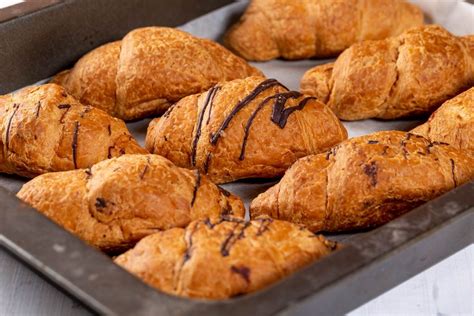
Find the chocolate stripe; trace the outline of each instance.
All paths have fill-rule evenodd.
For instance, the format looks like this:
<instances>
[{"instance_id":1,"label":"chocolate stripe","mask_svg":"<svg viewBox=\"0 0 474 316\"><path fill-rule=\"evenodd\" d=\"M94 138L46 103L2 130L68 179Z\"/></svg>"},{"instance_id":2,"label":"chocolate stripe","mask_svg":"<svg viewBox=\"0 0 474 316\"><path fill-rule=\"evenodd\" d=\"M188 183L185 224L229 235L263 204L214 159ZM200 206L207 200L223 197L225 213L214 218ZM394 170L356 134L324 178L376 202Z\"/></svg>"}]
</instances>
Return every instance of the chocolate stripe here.
<instances>
[{"instance_id":1,"label":"chocolate stripe","mask_svg":"<svg viewBox=\"0 0 474 316\"><path fill-rule=\"evenodd\" d=\"M6 152L10 151L9 150L10 134L10 132L13 119L17 112L20 106L20 104L14 104L13 107L14 108L13 112L8 121L6 133Z\"/></svg>"},{"instance_id":2,"label":"chocolate stripe","mask_svg":"<svg viewBox=\"0 0 474 316\"><path fill-rule=\"evenodd\" d=\"M244 130L244 136L242 144L240 153L239 160L244 160L245 154L246 145L250 130L252 124L256 116L263 108L269 101L276 98L277 99L274 106L272 114L272 122L273 120L273 113L281 113L284 106L289 98L297 98L303 95L302 94L294 91L289 91L291 92L279 93L272 96L268 97L260 103L251 115L248 120L246 126ZM287 115L289 116L294 110ZM276 107L279 110L275 110ZM292 108L297 108L296 106ZM285 122L286 125L286 119Z\"/></svg>"},{"instance_id":3,"label":"chocolate stripe","mask_svg":"<svg viewBox=\"0 0 474 316\"><path fill-rule=\"evenodd\" d=\"M208 172L210 165L211 157L212 159L212 154L210 153L209 152L204 163L203 168L205 173L209 173Z\"/></svg>"},{"instance_id":4,"label":"chocolate stripe","mask_svg":"<svg viewBox=\"0 0 474 316\"><path fill-rule=\"evenodd\" d=\"M197 146L201 133L202 122L204 117L204 114L207 108L212 102L215 96L215 95L220 88L221 87L215 87L211 88L208 92L203 106L198 116L196 130L192 144L191 155L191 162L192 166L196 166L196 158Z\"/></svg>"},{"instance_id":5,"label":"chocolate stripe","mask_svg":"<svg viewBox=\"0 0 474 316\"><path fill-rule=\"evenodd\" d=\"M232 231L231 231L223 242L220 250L222 256L225 257L229 255L231 244L232 246L232 239L234 238L235 234L235 232L240 225L238 223L233 227Z\"/></svg>"},{"instance_id":6,"label":"chocolate stripe","mask_svg":"<svg viewBox=\"0 0 474 316\"><path fill-rule=\"evenodd\" d=\"M62 104L58 105L58 108L61 109L65 109L65 110L62 114L59 121L60 123L64 123L64 119L69 110L70 110L71 106L72 105L66 104Z\"/></svg>"},{"instance_id":7,"label":"chocolate stripe","mask_svg":"<svg viewBox=\"0 0 474 316\"><path fill-rule=\"evenodd\" d=\"M78 136L80 124L77 120L75 123L73 135L72 146L72 155L74 167L75 169L79 168L77 166L77 152L78 140Z\"/></svg>"},{"instance_id":8,"label":"chocolate stripe","mask_svg":"<svg viewBox=\"0 0 474 316\"><path fill-rule=\"evenodd\" d=\"M248 95L243 99L236 104L230 113L225 119L215 133L211 134L211 138L210 143L216 145L223 132L228 126L237 113L241 110L252 101L259 95L266 90L274 86L279 86L287 88L274 79L267 79L261 83Z\"/></svg>"},{"instance_id":9,"label":"chocolate stripe","mask_svg":"<svg viewBox=\"0 0 474 316\"><path fill-rule=\"evenodd\" d=\"M199 170L196 170L196 179L194 188L193 192L193 196L191 202L191 208L194 204L196 199L197 194L201 181L201 175Z\"/></svg>"},{"instance_id":10,"label":"chocolate stripe","mask_svg":"<svg viewBox=\"0 0 474 316\"><path fill-rule=\"evenodd\" d=\"M308 102L312 99L317 99L313 97L306 97L296 106L291 107L287 108L284 108L285 102L276 102L274 108L273 106L272 118L271 118L273 123L277 124L280 128L284 128L290 115L294 112L297 111L302 110Z\"/></svg>"},{"instance_id":11,"label":"chocolate stripe","mask_svg":"<svg viewBox=\"0 0 474 316\"><path fill-rule=\"evenodd\" d=\"M38 101L37 104L35 113L35 117L38 118L40 113L41 107L41 101Z\"/></svg>"}]
</instances>

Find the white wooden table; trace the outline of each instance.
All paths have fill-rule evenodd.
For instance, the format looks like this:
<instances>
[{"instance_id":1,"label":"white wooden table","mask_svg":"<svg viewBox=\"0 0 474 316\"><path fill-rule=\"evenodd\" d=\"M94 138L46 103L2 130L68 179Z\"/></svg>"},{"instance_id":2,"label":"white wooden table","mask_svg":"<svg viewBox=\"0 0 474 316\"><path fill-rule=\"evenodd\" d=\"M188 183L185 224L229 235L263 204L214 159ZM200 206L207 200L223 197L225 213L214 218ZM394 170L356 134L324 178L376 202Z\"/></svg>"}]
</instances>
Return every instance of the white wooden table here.
<instances>
[{"instance_id":1,"label":"white wooden table","mask_svg":"<svg viewBox=\"0 0 474 316\"><path fill-rule=\"evenodd\" d=\"M474 245L471 245L420 274L353 311L349 315L353 316L362 315L454 315L470 316L474 315ZM89 315L88 311L35 274L0 248L0 315L17 316L43 315L47 316L66 315Z\"/></svg>"}]
</instances>

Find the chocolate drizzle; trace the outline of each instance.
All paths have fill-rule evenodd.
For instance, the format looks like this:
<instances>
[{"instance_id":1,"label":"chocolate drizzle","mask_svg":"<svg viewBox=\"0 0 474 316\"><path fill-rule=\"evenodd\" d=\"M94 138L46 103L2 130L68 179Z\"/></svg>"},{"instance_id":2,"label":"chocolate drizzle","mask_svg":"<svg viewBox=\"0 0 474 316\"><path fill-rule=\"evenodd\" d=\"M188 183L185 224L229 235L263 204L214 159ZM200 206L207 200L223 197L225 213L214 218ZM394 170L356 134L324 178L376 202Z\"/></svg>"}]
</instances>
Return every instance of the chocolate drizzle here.
<instances>
[{"instance_id":1,"label":"chocolate drizzle","mask_svg":"<svg viewBox=\"0 0 474 316\"><path fill-rule=\"evenodd\" d=\"M185 239L186 245L186 249L183 258L183 265L191 258L192 252L193 241L192 240L193 234L197 231L199 223L196 223L196 224L190 232L186 231Z\"/></svg>"},{"instance_id":2,"label":"chocolate drizzle","mask_svg":"<svg viewBox=\"0 0 474 316\"><path fill-rule=\"evenodd\" d=\"M114 146L109 146L108 149L108 153L107 158L110 159L112 158L112 151L114 148Z\"/></svg>"},{"instance_id":3,"label":"chocolate drizzle","mask_svg":"<svg viewBox=\"0 0 474 316\"><path fill-rule=\"evenodd\" d=\"M209 105L210 105L212 109L212 103L215 96L218 90L220 90L220 87L216 86L215 86L208 91L204 104L202 107L201 111L199 112L197 121L196 130L192 144L191 153L191 162L192 166L196 166L196 158L197 146L199 139L201 135L202 122L204 118L204 115L206 110ZM210 117L210 112L209 115Z\"/></svg>"},{"instance_id":4,"label":"chocolate drizzle","mask_svg":"<svg viewBox=\"0 0 474 316\"><path fill-rule=\"evenodd\" d=\"M144 168L140 175L140 180L143 180L146 173L148 170L149 166L147 163Z\"/></svg>"},{"instance_id":5,"label":"chocolate drizzle","mask_svg":"<svg viewBox=\"0 0 474 316\"><path fill-rule=\"evenodd\" d=\"M107 207L107 201L103 198L98 197L97 199L96 197L96 202L95 204L96 208L103 208Z\"/></svg>"},{"instance_id":6,"label":"chocolate drizzle","mask_svg":"<svg viewBox=\"0 0 474 316\"><path fill-rule=\"evenodd\" d=\"M199 170L195 170L196 174L196 179L191 202L191 208L194 205L197 195L198 190L200 185L201 179L201 175Z\"/></svg>"},{"instance_id":7,"label":"chocolate drizzle","mask_svg":"<svg viewBox=\"0 0 474 316\"><path fill-rule=\"evenodd\" d=\"M90 167L86 169L85 168L86 179L89 180L92 176L92 172Z\"/></svg>"},{"instance_id":8,"label":"chocolate drizzle","mask_svg":"<svg viewBox=\"0 0 474 316\"><path fill-rule=\"evenodd\" d=\"M288 91L290 92L279 93L272 96L268 97L261 102L254 111L249 118L245 127L244 132L244 136L242 144L240 153L239 160L244 160L245 154L246 145L252 123L257 115L271 99L276 99L272 112L271 121L277 125L281 128L284 128L286 124L288 118L294 111L303 109L307 102L314 97L308 97L302 100L297 106L286 108L284 106L289 98L296 99L302 96L302 94L298 92L294 91Z\"/></svg>"},{"instance_id":9,"label":"chocolate drizzle","mask_svg":"<svg viewBox=\"0 0 474 316\"><path fill-rule=\"evenodd\" d=\"M35 117L38 118L40 113L41 107L41 101L38 101L37 104L35 113Z\"/></svg>"},{"instance_id":10,"label":"chocolate drizzle","mask_svg":"<svg viewBox=\"0 0 474 316\"><path fill-rule=\"evenodd\" d=\"M245 159L245 150L251 127L257 115L264 107L270 101L274 99L276 100L273 106L271 117L271 121L282 129L285 127L289 117L293 112L302 110L309 101L317 98L311 97L307 97L302 100L295 106L284 108L289 98L296 99L304 96L300 93L295 91L289 91L275 94L264 99L253 112L247 121L244 131L244 135L239 158L241 161ZM250 93L236 104L215 132L210 134L210 144L215 146L218 142L223 133L229 126L234 117L245 107L258 97L261 93L276 85L288 90L286 87L274 79L267 79L254 88ZM198 116L197 123L191 150L191 165L195 167L196 161L197 147L201 134L201 130L206 110L208 109L208 115L206 125L209 124L212 111L213 103L216 94L220 87L215 87L208 91L206 99ZM209 167L212 154L208 152L203 168L207 174Z\"/></svg>"},{"instance_id":11,"label":"chocolate drizzle","mask_svg":"<svg viewBox=\"0 0 474 316\"><path fill-rule=\"evenodd\" d=\"M236 104L228 116L224 120L216 132L211 134L211 138L210 141L212 145L216 145L223 132L228 126L237 113L241 110L257 97L260 94L266 90L274 86L280 86L286 88L280 83L274 79L267 79L261 83L248 95L243 99Z\"/></svg>"},{"instance_id":12,"label":"chocolate drizzle","mask_svg":"<svg viewBox=\"0 0 474 316\"><path fill-rule=\"evenodd\" d=\"M268 230L270 225L273 221L271 218L264 218L262 219L258 219L256 220L262 222L257 231L256 236L261 236L264 232Z\"/></svg>"},{"instance_id":13,"label":"chocolate drizzle","mask_svg":"<svg viewBox=\"0 0 474 316\"><path fill-rule=\"evenodd\" d=\"M210 163L211 157L212 159L212 155L213 154L209 153L208 154L204 163L204 164L203 168L205 173L207 173L209 169Z\"/></svg>"},{"instance_id":14,"label":"chocolate drizzle","mask_svg":"<svg viewBox=\"0 0 474 316\"><path fill-rule=\"evenodd\" d=\"M71 106L72 105L66 104L60 104L59 106L58 104L58 109L65 109L65 110L62 114L59 121L60 123L64 123L64 119L69 110L70 110Z\"/></svg>"},{"instance_id":15,"label":"chocolate drizzle","mask_svg":"<svg viewBox=\"0 0 474 316\"><path fill-rule=\"evenodd\" d=\"M242 226L239 222L234 226L232 230L222 244L220 252L223 257L229 256L231 248L235 243L236 241L245 237L244 233L245 229L249 227L250 223L248 222L244 222L246 223ZM237 231L238 227L242 227L239 233L237 235Z\"/></svg>"},{"instance_id":16,"label":"chocolate drizzle","mask_svg":"<svg viewBox=\"0 0 474 316\"><path fill-rule=\"evenodd\" d=\"M9 148L11 127L13 119L17 112L20 106L20 104L16 104L16 102L13 106L14 109L13 112L8 121L6 133L6 150L8 153Z\"/></svg>"},{"instance_id":17,"label":"chocolate drizzle","mask_svg":"<svg viewBox=\"0 0 474 316\"><path fill-rule=\"evenodd\" d=\"M73 134L72 147L72 157L75 170L76 169L78 168L77 165L77 154L78 136L80 124L77 120L75 123Z\"/></svg>"},{"instance_id":18,"label":"chocolate drizzle","mask_svg":"<svg viewBox=\"0 0 474 316\"><path fill-rule=\"evenodd\" d=\"M228 235L224 241L221 246L221 250L220 251L222 256L225 257L229 255L230 245L231 241L234 237L235 235L235 230L239 225L240 224L236 224L234 227L234 228Z\"/></svg>"},{"instance_id":19,"label":"chocolate drizzle","mask_svg":"<svg viewBox=\"0 0 474 316\"><path fill-rule=\"evenodd\" d=\"M141 179L139 180L143 180L145 175L148 171L150 166L151 160L150 162L150 158L148 155L146 158L146 164L144 168L140 174L139 178Z\"/></svg>"},{"instance_id":20,"label":"chocolate drizzle","mask_svg":"<svg viewBox=\"0 0 474 316\"><path fill-rule=\"evenodd\" d=\"M176 104L175 102L174 104L169 107L165 112L163 115L164 118L168 118L170 115L172 111Z\"/></svg>"},{"instance_id":21,"label":"chocolate drizzle","mask_svg":"<svg viewBox=\"0 0 474 316\"><path fill-rule=\"evenodd\" d=\"M288 119L291 114L296 111L302 110L309 101L317 98L313 97L307 97L300 101L298 105L292 107L284 108L285 102L286 104L286 99L280 102L280 97L278 97L273 109L271 120L282 129L285 127ZM294 93L300 93L296 92L290 92L287 94Z\"/></svg>"},{"instance_id":22,"label":"chocolate drizzle","mask_svg":"<svg viewBox=\"0 0 474 316\"><path fill-rule=\"evenodd\" d=\"M370 182L373 187L375 187L376 186L378 181L377 180L378 167L375 161L373 161L369 164L365 164L363 169L365 174L370 178Z\"/></svg>"},{"instance_id":23,"label":"chocolate drizzle","mask_svg":"<svg viewBox=\"0 0 474 316\"><path fill-rule=\"evenodd\" d=\"M246 283L250 283L250 270L248 267L244 266L239 267L232 265L231 266L231 270L232 272L240 275L246 282Z\"/></svg>"},{"instance_id":24,"label":"chocolate drizzle","mask_svg":"<svg viewBox=\"0 0 474 316\"><path fill-rule=\"evenodd\" d=\"M204 223L209 229L213 229L216 224L212 223L210 219L208 218L207 217L204 221Z\"/></svg>"}]
</instances>

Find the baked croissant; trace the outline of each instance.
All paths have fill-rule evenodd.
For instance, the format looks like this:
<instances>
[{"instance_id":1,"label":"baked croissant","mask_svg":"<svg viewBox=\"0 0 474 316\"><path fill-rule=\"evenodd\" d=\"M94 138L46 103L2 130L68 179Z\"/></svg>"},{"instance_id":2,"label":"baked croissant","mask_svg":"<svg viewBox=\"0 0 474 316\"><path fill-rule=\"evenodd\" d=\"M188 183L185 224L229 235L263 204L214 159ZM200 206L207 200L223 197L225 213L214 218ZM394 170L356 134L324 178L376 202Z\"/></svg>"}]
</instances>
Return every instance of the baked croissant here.
<instances>
[{"instance_id":1,"label":"baked croissant","mask_svg":"<svg viewBox=\"0 0 474 316\"><path fill-rule=\"evenodd\" d=\"M253 200L250 209L252 218L265 214L278 219L286 220L303 225L315 232L322 231L333 232L350 231L374 227L385 223L414 208L474 178L474 158L444 143L431 142L421 136L403 132L390 131L376 133L348 140L335 147L326 153L306 157L301 159L290 168L280 182Z\"/></svg>"},{"instance_id":2,"label":"baked croissant","mask_svg":"<svg viewBox=\"0 0 474 316\"><path fill-rule=\"evenodd\" d=\"M24 185L17 195L22 200L53 220L91 245L108 252L116 252L129 248L145 236L158 231L175 227L184 227L194 219L219 217L223 215L244 216L245 211L241 200L210 182L207 177L196 171L178 168L166 159L157 155L126 155L101 162L89 169L85 169L45 174L37 177Z\"/></svg>"},{"instance_id":3,"label":"baked croissant","mask_svg":"<svg viewBox=\"0 0 474 316\"><path fill-rule=\"evenodd\" d=\"M437 110L431 115L427 122L417 127L410 132L424 136L432 141L445 142L459 149L474 153L474 87L446 102Z\"/></svg>"},{"instance_id":4,"label":"baked croissant","mask_svg":"<svg viewBox=\"0 0 474 316\"><path fill-rule=\"evenodd\" d=\"M329 109L314 98L305 96L298 92L290 91L274 79L266 79L262 77L251 77L217 85L205 93L190 96L177 103L161 119L156 119L150 123L146 138L146 148L169 159L179 166L189 168L196 168L209 176L211 180L217 183L228 182L243 178L269 178L282 175L289 166L300 157L321 152L347 138L347 133L344 127Z\"/></svg>"},{"instance_id":5,"label":"baked croissant","mask_svg":"<svg viewBox=\"0 0 474 316\"><path fill-rule=\"evenodd\" d=\"M194 221L185 229L177 228L154 234L143 239L132 249L116 258L115 262L153 287L170 294L195 298L222 299L253 292L274 282L310 263L329 254L336 249L337 244L314 234L294 224L264 217L248 222L233 218Z\"/></svg>"},{"instance_id":6,"label":"baked croissant","mask_svg":"<svg viewBox=\"0 0 474 316\"><path fill-rule=\"evenodd\" d=\"M205 91L218 82L260 74L261 72L247 64L244 60L236 56L218 44L209 40L197 38L185 32L176 29L161 27L147 27L132 30L122 40L106 44L90 52L80 59L73 68L57 75L53 81L62 85L73 95L81 101L99 108L114 116L127 120L136 119L163 112L173 103L185 96Z\"/></svg>"},{"instance_id":7,"label":"baked croissant","mask_svg":"<svg viewBox=\"0 0 474 316\"><path fill-rule=\"evenodd\" d=\"M339 56L335 63L315 67L306 72L301 81L301 92L317 97L331 108L339 118L346 120L356 120L370 118L393 119L408 116L431 113L443 102L468 88L474 84L474 36L460 37L454 36L439 26L431 25L410 30L395 38L377 41L368 41L353 45Z\"/></svg>"},{"instance_id":8,"label":"baked croissant","mask_svg":"<svg viewBox=\"0 0 474 316\"><path fill-rule=\"evenodd\" d=\"M100 110L82 104L66 93L62 87L54 84L48 84L40 86L26 88L14 94L3 96L0 100L0 172L17 174L28 177L33 177L42 173L75 169L88 167L102 160L126 154L143 154L147 153L132 137L123 121L112 117Z\"/></svg>"},{"instance_id":9,"label":"baked croissant","mask_svg":"<svg viewBox=\"0 0 474 316\"><path fill-rule=\"evenodd\" d=\"M313 57L324 57L336 55L354 43L366 40L384 39L391 36L395 36L412 27L423 25L423 13L418 7L401 0L253 0L238 23L231 27L224 39L226 45L238 54L249 60L263 61L282 57L286 59L301 59Z\"/></svg>"}]
</instances>

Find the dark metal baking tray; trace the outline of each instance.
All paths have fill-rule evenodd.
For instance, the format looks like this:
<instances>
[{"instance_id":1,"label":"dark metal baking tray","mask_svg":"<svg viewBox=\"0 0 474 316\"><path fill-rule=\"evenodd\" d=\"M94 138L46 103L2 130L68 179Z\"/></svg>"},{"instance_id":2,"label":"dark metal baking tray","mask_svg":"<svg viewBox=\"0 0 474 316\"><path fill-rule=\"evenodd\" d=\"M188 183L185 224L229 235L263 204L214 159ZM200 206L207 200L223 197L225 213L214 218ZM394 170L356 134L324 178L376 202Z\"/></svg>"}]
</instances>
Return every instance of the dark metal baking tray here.
<instances>
[{"instance_id":1,"label":"dark metal baking tray","mask_svg":"<svg viewBox=\"0 0 474 316\"><path fill-rule=\"evenodd\" d=\"M258 292L224 301L193 300L166 295L149 287L113 263L110 258L90 247L17 199L14 194L24 180L14 176L0 175L0 224L0 244L47 279L94 311L101 314L134 315L183 315L202 313L208 315L278 314L283 315L332 315L345 313L474 242L474 182L466 184L373 231L342 236L327 236L344 241L345 247L331 255ZM183 0L158 1L70 0L51 5L40 10L0 24L0 93L5 93L46 78L65 68L84 53L105 42L119 38L132 28L147 25L178 25L232 1L228 0L187 1ZM266 186L264 182L256 186Z\"/></svg>"}]
</instances>

